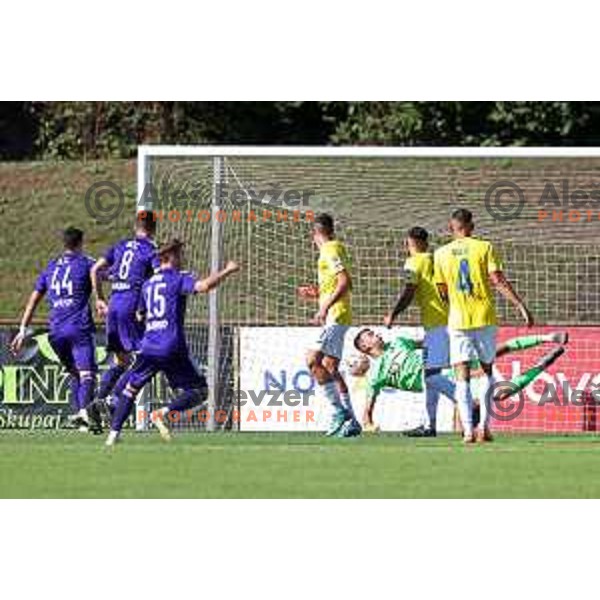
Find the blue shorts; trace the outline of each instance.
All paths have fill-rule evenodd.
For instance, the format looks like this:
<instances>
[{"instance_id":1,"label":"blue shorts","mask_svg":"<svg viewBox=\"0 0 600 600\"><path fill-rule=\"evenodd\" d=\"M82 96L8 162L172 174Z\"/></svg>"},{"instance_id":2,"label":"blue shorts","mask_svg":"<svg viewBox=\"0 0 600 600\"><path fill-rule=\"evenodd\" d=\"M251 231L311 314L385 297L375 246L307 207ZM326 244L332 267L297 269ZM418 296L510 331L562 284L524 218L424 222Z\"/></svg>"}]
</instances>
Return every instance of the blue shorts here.
<instances>
[{"instance_id":1,"label":"blue shorts","mask_svg":"<svg viewBox=\"0 0 600 600\"><path fill-rule=\"evenodd\" d=\"M136 318L136 312L126 307L113 306L111 305L108 312L106 326L107 352L124 353L129 353L138 350L143 334L144 327Z\"/></svg>"},{"instance_id":2,"label":"blue shorts","mask_svg":"<svg viewBox=\"0 0 600 600\"><path fill-rule=\"evenodd\" d=\"M69 371L75 369L78 371L96 371L95 348L94 337L92 333L75 336L60 336L51 333L48 338L50 344L63 366Z\"/></svg>"},{"instance_id":3,"label":"blue shorts","mask_svg":"<svg viewBox=\"0 0 600 600\"><path fill-rule=\"evenodd\" d=\"M172 389L203 389L207 387L206 379L197 370L189 355L181 355L173 354L167 357L148 356L141 353L136 356L135 361L129 372L126 383L139 390L159 372L163 373Z\"/></svg>"}]
</instances>

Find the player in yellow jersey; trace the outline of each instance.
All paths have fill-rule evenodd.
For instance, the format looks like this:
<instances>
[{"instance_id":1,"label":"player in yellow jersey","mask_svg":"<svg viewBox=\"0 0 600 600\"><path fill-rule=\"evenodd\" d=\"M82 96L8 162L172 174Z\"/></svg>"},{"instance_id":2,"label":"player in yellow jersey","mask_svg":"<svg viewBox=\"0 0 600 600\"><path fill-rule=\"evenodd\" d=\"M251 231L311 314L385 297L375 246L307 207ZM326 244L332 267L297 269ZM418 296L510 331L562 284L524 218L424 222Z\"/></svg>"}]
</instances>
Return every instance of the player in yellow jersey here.
<instances>
[{"instance_id":1,"label":"player in yellow jersey","mask_svg":"<svg viewBox=\"0 0 600 600\"><path fill-rule=\"evenodd\" d=\"M334 408L334 415L326 435L337 435L341 437L349 437L361 434L361 428L355 417L346 383L339 371L339 364L342 354L345 335L351 323L351 289L350 262L345 246L335 238L333 218L327 214L321 214L315 217L312 228L312 239L319 250L318 269L318 285L305 285L298 288L299 295L304 298L318 299L319 308L311 322L322 327L318 337L307 353L307 364L318 385L322 387L325 396Z\"/></svg>"},{"instance_id":2,"label":"player in yellow jersey","mask_svg":"<svg viewBox=\"0 0 600 600\"><path fill-rule=\"evenodd\" d=\"M472 213L465 209L458 209L451 215L450 228L454 240L436 251L434 257L435 281L442 296L449 302L449 316L450 360L455 369L457 381L456 398L464 433L464 440L468 443L475 441L472 419L472 410L473 399L470 387L471 361L479 361L485 376L480 410L481 414L477 437L480 442L492 440L489 430L489 405L494 387L492 368L496 352L496 309L493 287L511 302L520 313L528 326L534 325L532 315L503 274L501 261L490 242L472 237L474 226Z\"/></svg>"},{"instance_id":3,"label":"player in yellow jersey","mask_svg":"<svg viewBox=\"0 0 600 600\"><path fill-rule=\"evenodd\" d=\"M428 250L428 233L423 227L413 227L408 233L405 243L409 256L404 265L403 274L406 283L391 312L385 316L384 323L389 328L400 313L407 309L413 301L419 308L421 321L425 331L423 343L425 368L428 376L439 372L449 364L449 343L447 330L448 314L447 304L441 299L434 280L434 265L433 256ZM418 436L431 437L436 435L436 417L440 396L440 392L432 386L426 386L425 392L426 420L425 425L408 432L407 435L414 437Z\"/></svg>"}]
</instances>

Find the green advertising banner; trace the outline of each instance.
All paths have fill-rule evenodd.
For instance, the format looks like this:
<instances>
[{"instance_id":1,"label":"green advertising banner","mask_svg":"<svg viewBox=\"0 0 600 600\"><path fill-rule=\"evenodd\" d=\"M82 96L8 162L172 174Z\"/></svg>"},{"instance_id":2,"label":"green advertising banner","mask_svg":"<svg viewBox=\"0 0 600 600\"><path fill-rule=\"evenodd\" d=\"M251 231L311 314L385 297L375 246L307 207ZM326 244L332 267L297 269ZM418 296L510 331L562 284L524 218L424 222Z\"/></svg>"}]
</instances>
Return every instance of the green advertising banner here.
<instances>
[{"instance_id":1,"label":"green advertising banner","mask_svg":"<svg viewBox=\"0 0 600 600\"><path fill-rule=\"evenodd\" d=\"M16 332L16 327L0 327L0 429L57 429L68 427L68 418L71 414L69 376L60 363L48 340L48 334L44 329L33 333L21 358L16 359L9 354L9 344ZM231 386L233 335L232 329L224 328L221 361L221 371L224 375L222 397L224 404L229 404L233 393ZM186 332L190 349L200 371L206 367L207 327L190 327ZM146 391L154 404L161 404L169 398L171 393L163 378L159 375L147 386ZM109 360L104 332L100 330L96 336L96 354L99 379L109 366Z\"/></svg>"}]
</instances>

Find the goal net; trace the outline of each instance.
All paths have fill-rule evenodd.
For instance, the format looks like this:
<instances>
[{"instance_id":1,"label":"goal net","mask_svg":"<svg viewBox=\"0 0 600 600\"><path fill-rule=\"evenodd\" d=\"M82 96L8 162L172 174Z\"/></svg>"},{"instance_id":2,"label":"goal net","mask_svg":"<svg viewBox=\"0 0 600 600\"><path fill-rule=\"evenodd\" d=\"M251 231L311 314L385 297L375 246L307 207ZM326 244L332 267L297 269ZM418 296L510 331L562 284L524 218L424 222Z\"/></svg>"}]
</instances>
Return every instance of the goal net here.
<instances>
[{"instance_id":1,"label":"goal net","mask_svg":"<svg viewBox=\"0 0 600 600\"><path fill-rule=\"evenodd\" d=\"M595 392L600 382L600 251L597 240L600 229L600 157L564 149L529 150L525 149L320 149L147 146L139 149L138 178L139 209L153 209L157 217L159 240L178 236L186 242L186 268L203 275L230 258L240 262L243 270L210 295L194 297L188 305L187 330L191 351L209 381L210 403L182 420L181 427L253 430L320 430L327 421L327 408L304 364L304 353L318 331L309 324L316 306L296 296L298 285L316 282L317 253L309 236L313 215L328 211L336 220L336 234L347 246L352 259L353 327L376 326L387 337L401 333L416 338L422 335L417 308L411 307L391 332L380 327L402 286L403 242L408 229L418 224L431 232L433 250L448 241L447 224L451 211L462 206L474 212L477 234L493 242L503 259L506 274L533 312L537 325L527 331L510 305L498 297L499 341L524 335L566 331L570 337L566 353L527 387L523 394L500 407L493 428L508 431L565 432L597 431ZM424 400L417 394L389 391L383 394L375 416L385 430L402 430L419 424ZM546 344L502 357L497 364L499 380L508 380L532 366L550 348ZM343 365L355 408L360 414L364 401L365 378L351 376L347 368L353 359L353 329L346 335ZM453 404L442 402L439 419L443 430L454 429ZM163 382L157 382L145 401L165 402L166 387Z\"/></svg>"}]
</instances>

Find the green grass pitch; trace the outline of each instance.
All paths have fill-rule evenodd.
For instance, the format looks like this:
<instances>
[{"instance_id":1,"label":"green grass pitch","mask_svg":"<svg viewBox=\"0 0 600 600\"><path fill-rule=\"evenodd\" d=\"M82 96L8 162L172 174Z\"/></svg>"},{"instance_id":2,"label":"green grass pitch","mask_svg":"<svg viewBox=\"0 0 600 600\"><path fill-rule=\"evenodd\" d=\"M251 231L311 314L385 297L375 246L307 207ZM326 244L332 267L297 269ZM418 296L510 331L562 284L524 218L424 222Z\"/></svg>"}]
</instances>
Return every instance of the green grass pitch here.
<instances>
[{"instance_id":1,"label":"green grass pitch","mask_svg":"<svg viewBox=\"0 0 600 600\"><path fill-rule=\"evenodd\" d=\"M167 445L155 434L125 433L123 443L111 450L103 448L103 438L72 432L5 432L0 435L0 497L7 498L415 498L491 498L504 497L531 498L600 497L600 438L589 436L557 437L499 436L494 443L483 446L464 447L457 436L441 436L433 440L413 440L390 434L350 439L327 439L315 434L251 434L247 433L181 434Z\"/></svg>"}]
</instances>

